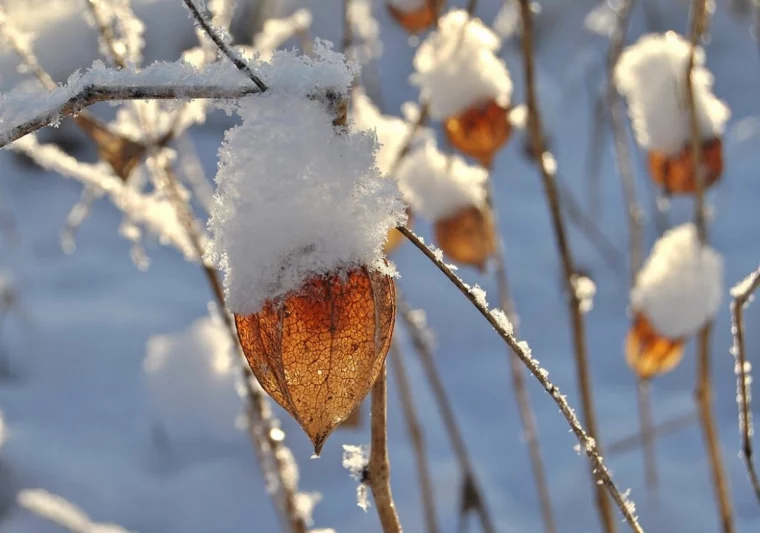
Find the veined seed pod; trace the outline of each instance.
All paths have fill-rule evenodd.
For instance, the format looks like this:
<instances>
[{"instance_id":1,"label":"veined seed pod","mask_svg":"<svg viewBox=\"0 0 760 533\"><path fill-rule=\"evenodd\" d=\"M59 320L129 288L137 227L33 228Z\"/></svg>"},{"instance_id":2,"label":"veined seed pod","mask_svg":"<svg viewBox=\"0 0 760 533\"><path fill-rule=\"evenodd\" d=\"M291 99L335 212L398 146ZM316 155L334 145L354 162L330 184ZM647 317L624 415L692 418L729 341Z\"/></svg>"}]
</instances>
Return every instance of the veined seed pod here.
<instances>
[{"instance_id":1,"label":"veined seed pod","mask_svg":"<svg viewBox=\"0 0 760 533\"><path fill-rule=\"evenodd\" d=\"M507 141L511 133L511 126L508 115L509 110L498 103L493 99L484 104L474 105L457 115L448 118L445 122L445 130L447 138L454 147L464 154L476 159L486 168L490 167L493 158L498 151Z\"/></svg>"},{"instance_id":2,"label":"veined seed pod","mask_svg":"<svg viewBox=\"0 0 760 533\"><path fill-rule=\"evenodd\" d=\"M683 355L685 342L683 338L675 339L668 338L659 333L643 313L637 311L626 341L626 358L629 365L640 379L648 379L670 371L676 367L681 360Z\"/></svg>"},{"instance_id":3,"label":"veined seed pod","mask_svg":"<svg viewBox=\"0 0 760 533\"><path fill-rule=\"evenodd\" d=\"M676 194L696 194L697 182L697 177L694 171L691 146L687 146L680 152L674 156L666 156L657 152L650 152L648 158L650 172L653 180L660 185L668 192ZM705 190L718 181L723 171L722 140L716 137L703 143L702 164L705 171L704 184Z\"/></svg>"},{"instance_id":4,"label":"veined seed pod","mask_svg":"<svg viewBox=\"0 0 760 533\"><path fill-rule=\"evenodd\" d=\"M348 272L313 278L296 291L279 300L266 302L262 310L252 315L234 315L239 338L249 365L266 392L295 418L311 439L317 454L332 431L354 412L369 392L383 366L391 342L396 306L394 281L390 276L361 267Z\"/></svg>"},{"instance_id":5,"label":"veined seed pod","mask_svg":"<svg viewBox=\"0 0 760 533\"><path fill-rule=\"evenodd\" d=\"M486 263L496 250L496 240L493 217L486 207L468 206L447 217L437 220L434 225L434 230L437 244L450 258L459 263L476 267L481 271L485 270Z\"/></svg>"},{"instance_id":6,"label":"veined seed pod","mask_svg":"<svg viewBox=\"0 0 760 533\"><path fill-rule=\"evenodd\" d=\"M389 12L396 22L406 30L410 34L415 35L425 30L434 24L436 17L436 2L439 0L422 0L422 4L419 7L408 10L398 7L391 1L387 1L387 7Z\"/></svg>"}]
</instances>

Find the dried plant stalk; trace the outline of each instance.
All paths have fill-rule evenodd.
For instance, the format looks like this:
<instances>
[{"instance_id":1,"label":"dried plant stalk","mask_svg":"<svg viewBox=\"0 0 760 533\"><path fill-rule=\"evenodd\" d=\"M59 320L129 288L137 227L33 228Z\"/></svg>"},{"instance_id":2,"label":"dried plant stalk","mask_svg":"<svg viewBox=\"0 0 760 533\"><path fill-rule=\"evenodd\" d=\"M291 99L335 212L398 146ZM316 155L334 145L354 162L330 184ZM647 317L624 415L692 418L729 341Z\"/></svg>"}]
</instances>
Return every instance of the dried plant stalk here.
<instances>
[{"instance_id":1,"label":"dried plant stalk","mask_svg":"<svg viewBox=\"0 0 760 533\"><path fill-rule=\"evenodd\" d=\"M452 445L462 476L462 486L469 491L471 508L477 513L482 529L485 533L495 533L496 529L485 501L482 490L471 463L462 432L456 419L450 399L446 391L439 371L436 365L433 351L430 341L431 334L426 330L426 326L417 318L401 292L397 289L397 307L398 315L402 320L411 338L413 346L419 358L429 383L443 422L445 430Z\"/></svg>"},{"instance_id":2,"label":"dried plant stalk","mask_svg":"<svg viewBox=\"0 0 760 533\"><path fill-rule=\"evenodd\" d=\"M753 430L750 406L750 396L751 378L749 374L750 365L746 358L743 313L752 296L760 285L760 267L748 279L736 294L731 305L732 317L732 330L734 341L732 352L736 360L735 371L737 378L737 402L739 407L740 425L740 430L742 438L742 455L756 498L760 504L760 481L753 460L753 451L752 438Z\"/></svg>"},{"instance_id":3,"label":"dried plant stalk","mask_svg":"<svg viewBox=\"0 0 760 533\"><path fill-rule=\"evenodd\" d=\"M699 410L703 434L708 453L713 487L715 494L723 533L733 533L734 529L733 511L725 469L712 406L713 391L712 386L710 343L712 327L712 321L708 321L699 332L697 340L698 373L695 394ZM706 245L708 237L704 196L705 188L705 174L703 167L704 155L696 106L692 77L694 73L696 49L708 23L707 0L694 0L691 5L691 29L690 33L691 49L686 72L686 87L691 133L691 145L692 168L696 170L696 180L695 223L700 242Z\"/></svg>"},{"instance_id":4,"label":"dried plant stalk","mask_svg":"<svg viewBox=\"0 0 760 533\"><path fill-rule=\"evenodd\" d=\"M390 484L390 464L387 445L387 397L386 366L384 365L372 389L371 404L371 448L367 476L367 482L370 487L384 533L401 533L402 530L393 499Z\"/></svg>"},{"instance_id":5,"label":"dried plant stalk","mask_svg":"<svg viewBox=\"0 0 760 533\"><path fill-rule=\"evenodd\" d=\"M394 340L391 346L390 352L392 367L409 436L414 452L426 529L427 533L437 533L439 529L435 508L434 490L430 474L430 470L423 429L417 414L412 393L403 358L398 342Z\"/></svg>"},{"instance_id":6,"label":"dried plant stalk","mask_svg":"<svg viewBox=\"0 0 760 533\"><path fill-rule=\"evenodd\" d=\"M540 450L537 425L529 394L526 388L521 364L517 355L510 350L508 355L510 366L513 390L522 427L522 434L528 449L534 481L538 495L544 529L548 533L556 533L556 528L548 483L546 477L544 464ZM495 260L496 268L494 273L497 281L500 305L510 322L514 325L518 323L516 310L511 294L506 264L506 256L503 237L499 228L498 211L495 207L492 176L490 173L487 183L487 203L491 209L495 234ZM516 335L518 329L514 326Z\"/></svg>"},{"instance_id":7,"label":"dried plant stalk","mask_svg":"<svg viewBox=\"0 0 760 533\"><path fill-rule=\"evenodd\" d=\"M421 241L419 237L402 225L399 230L443 273L472 304L510 347L528 369L531 374L551 396L579 442L582 450L588 457L597 476L600 485L606 489L620 510L628 524L635 533L644 533L634 512L635 505L626 499L614 483L599 451L596 441L585 431L565 397L548 377L548 373L541 368L532 356L526 343L518 341L504 323L500 321L455 273L442 261L436 257L436 253Z\"/></svg>"},{"instance_id":8,"label":"dried plant stalk","mask_svg":"<svg viewBox=\"0 0 760 533\"><path fill-rule=\"evenodd\" d=\"M545 147L535 85L535 72L533 42L533 14L530 0L520 0L520 8L522 24L522 38L528 111L528 128L533 152L536 156L552 218L554 233L562 263L569 311L571 317L575 359L582 405L583 418L588 428L589 436L594 439L599 447L597 424L592 396L583 316L580 306L580 300L575 291L573 280L576 274L565 229L558 190L554 177L555 172L548 167L547 161L550 156ZM596 493L596 503L602 525L607 533L616 532L616 524L611 505L600 483L596 483L600 472L592 470L593 486Z\"/></svg>"}]
</instances>

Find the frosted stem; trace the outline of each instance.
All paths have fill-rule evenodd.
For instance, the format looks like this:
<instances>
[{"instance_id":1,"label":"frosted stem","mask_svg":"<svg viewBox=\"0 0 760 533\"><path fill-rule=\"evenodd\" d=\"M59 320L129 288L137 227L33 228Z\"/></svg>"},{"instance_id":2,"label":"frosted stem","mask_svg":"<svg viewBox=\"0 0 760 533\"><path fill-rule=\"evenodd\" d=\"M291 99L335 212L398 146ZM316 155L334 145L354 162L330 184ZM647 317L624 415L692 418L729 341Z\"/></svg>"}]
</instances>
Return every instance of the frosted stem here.
<instances>
[{"instance_id":1,"label":"frosted stem","mask_svg":"<svg viewBox=\"0 0 760 533\"><path fill-rule=\"evenodd\" d=\"M531 374L551 396L579 442L582 450L587 455L600 482L609 493L618 506L625 519L635 533L644 533L634 513L635 505L626 499L614 483L595 442L583 427L561 391L548 379L548 374L531 355L527 343L518 341L506 328L470 290L466 284L441 260L437 258L435 252L422 242L419 237L406 227L402 226L396 228L425 255L459 290L476 308L509 346Z\"/></svg>"},{"instance_id":2,"label":"frosted stem","mask_svg":"<svg viewBox=\"0 0 760 533\"><path fill-rule=\"evenodd\" d=\"M734 299L731 306L732 316L732 331L734 340L733 353L735 360L735 370L737 377L737 402L739 407L740 425L740 430L742 438L742 454L755 495L760 503L760 481L753 460L753 452L752 437L753 433L752 416L750 405L751 392L750 394L751 379L749 372L749 364L746 359L743 313L744 309L748 304L753 294L760 285L760 267L742 285L741 290L733 293Z\"/></svg>"}]
</instances>

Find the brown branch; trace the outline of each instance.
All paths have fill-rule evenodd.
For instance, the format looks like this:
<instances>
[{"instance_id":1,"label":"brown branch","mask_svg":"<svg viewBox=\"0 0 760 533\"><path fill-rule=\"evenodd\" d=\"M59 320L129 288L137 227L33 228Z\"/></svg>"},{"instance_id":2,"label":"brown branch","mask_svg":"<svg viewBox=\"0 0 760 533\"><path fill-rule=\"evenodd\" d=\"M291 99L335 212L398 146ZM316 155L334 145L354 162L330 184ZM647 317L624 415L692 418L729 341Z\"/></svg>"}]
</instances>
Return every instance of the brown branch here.
<instances>
[{"instance_id":1,"label":"brown branch","mask_svg":"<svg viewBox=\"0 0 760 533\"><path fill-rule=\"evenodd\" d=\"M390 464L387 445L387 403L386 366L385 363L372 389L371 404L371 448L367 474L367 483L371 489L379 517L384 533L401 533L402 530L393 499L390 484Z\"/></svg>"},{"instance_id":2,"label":"brown branch","mask_svg":"<svg viewBox=\"0 0 760 533\"><path fill-rule=\"evenodd\" d=\"M285 478L284 472L286 468L285 455L284 433L279 428L279 423L272 415L265 394L258 384L254 387L255 380L242 352L234 323L225 309L223 289L215 269L201 261L201 266L229 334L230 339L238 354L246 398L247 412L249 419L248 428L262 468L266 475L266 453L274 465L274 470L281 496L284 518L288 530L294 533L307 533L308 529L296 506L296 487L292 486ZM199 230L188 203L180 196L178 179L172 168L168 166L164 169L166 177L166 188L179 220L185 229L199 258L203 258L204 252Z\"/></svg>"},{"instance_id":3,"label":"brown branch","mask_svg":"<svg viewBox=\"0 0 760 533\"><path fill-rule=\"evenodd\" d=\"M612 36L607 65L607 94L618 172L620 176L627 217L629 236L629 284L631 288L635 286L636 278L643 259L644 249L642 212L637 200L634 170L631 161L626 134L623 102L616 88L614 73L624 45L631 12L636 0L625 0L617 12L617 23ZM647 486L653 490L657 485L656 449L652 428L651 381L637 380L637 401L643 442L644 458Z\"/></svg>"},{"instance_id":4,"label":"brown branch","mask_svg":"<svg viewBox=\"0 0 760 533\"><path fill-rule=\"evenodd\" d=\"M584 429L565 397L548 377L548 373L542 369L532 356L526 343L518 341L505 325L473 294L468 286L441 260L436 257L436 253L421 241L419 237L405 226L400 226L396 228L429 259L459 290L482 315L510 347L531 374L551 397L568 423L571 430L578 440L581 449L588 457L601 485L607 490L634 532L644 533L633 511L632 502L626 500L613 481L600 453L596 442Z\"/></svg>"},{"instance_id":5,"label":"brown branch","mask_svg":"<svg viewBox=\"0 0 760 533\"><path fill-rule=\"evenodd\" d=\"M74 95L61 104L45 111L35 117L21 121L0 132L0 148L22 137L54 123L67 116L75 115L84 109L96 103L110 101L157 99L161 100L180 99L233 99L261 92L257 87L243 87L236 85L227 87L218 85L184 85L176 83L171 85L118 86L91 84L86 85Z\"/></svg>"},{"instance_id":6,"label":"brown branch","mask_svg":"<svg viewBox=\"0 0 760 533\"><path fill-rule=\"evenodd\" d=\"M568 301L568 308L571 318L575 360L581 398L583 417L591 438L598 439L597 425L592 396L583 316L580 306L580 300L574 288L575 270L563 219L558 189L554 177L554 171L547 167L547 158L551 155L546 152L535 86L535 71L533 43L533 16L530 0L520 0L520 8L522 24L522 39L528 111L528 126L532 150L538 164L550 210L555 237L562 264ZM602 486L597 482L600 472L592 470L593 486L596 493L596 503L602 525L607 533L616 532L616 524L611 506Z\"/></svg>"},{"instance_id":7,"label":"brown branch","mask_svg":"<svg viewBox=\"0 0 760 533\"><path fill-rule=\"evenodd\" d=\"M265 92L268 88L258 76L253 71L244 59L237 54L223 39L218 32L206 19L200 12L193 0L183 0L196 22L216 45L240 71L244 73L251 79L261 92Z\"/></svg>"},{"instance_id":8,"label":"brown branch","mask_svg":"<svg viewBox=\"0 0 760 533\"><path fill-rule=\"evenodd\" d=\"M737 376L737 402L739 407L740 423L740 430L742 438L742 455L756 497L760 503L760 481L753 461L752 428L752 415L750 409L750 396L751 378L749 374L749 363L747 362L745 349L743 313L753 294L760 285L760 267L742 284L741 290L734 293L734 298L731 305L732 317L732 330L734 341L732 352L735 358L735 372Z\"/></svg>"},{"instance_id":9,"label":"brown branch","mask_svg":"<svg viewBox=\"0 0 760 533\"><path fill-rule=\"evenodd\" d=\"M534 481L538 496L544 528L547 533L555 533L556 529L549 488L546 477L544 464L541 454L536 420L524 379L523 370L517 355L510 351L508 355L510 366L513 389L524 436L528 449ZM487 203L490 209L496 231L495 275L497 282L500 306L513 326L518 322L517 314L511 294L506 264L506 256L503 237L498 220L498 211L495 206L492 175L490 173L487 182Z\"/></svg>"},{"instance_id":10,"label":"brown branch","mask_svg":"<svg viewBox=\"0 0 760 533\"><path fill-rule=\"evenodd\" d=\"M423 510L427 533L438 533L439 529L436 514L434 492L430 474L430 469L423 430L414 405L414 401L402 354L398 345L398 341L394 338L390 350L393 372L409 436L415 456Z\"/></svg>"},{"instance_id":11,"label":"brown branch","mask_svg":"<svg viewBox=\"0 0 760 533\"><path fill-rule=\"evenodd\" d=\"M470 500L471 508L477 512L484 533L495 533L496 530L485 500L483 491L472 466L462 432L455 417L453 408L435 361L434 352L430 342L431 336L425 325L413 316L413 312L400 290L397 287L397 316L403 321L430 385L447 434L457 459L462 477L462 484L463 490L468 489L471 496Z\"/></svg>"},{"instance_id":12,"label":"brown branch","mask_svg":"<svg viewBox=\"0 0 760 533\"><path fill-rule=\"evenodd\" d=\"M695 394L699 409L705 443L707 447L713 485L723 533L730 533L734 531L733 511L725 469L712 406L712 388L710 343L712 327L712 321L708 321L698 333L698 370ZM696 108L693 79L697 48L708 23L707 0L695 0L692 2L690 39L691 49L685 75L691 134L690 142L692 157L692 166L696 178L695 223L700 242L706 246L708 237L704 196L705 190L701 132Z\"/></svg>"}]
</instances>

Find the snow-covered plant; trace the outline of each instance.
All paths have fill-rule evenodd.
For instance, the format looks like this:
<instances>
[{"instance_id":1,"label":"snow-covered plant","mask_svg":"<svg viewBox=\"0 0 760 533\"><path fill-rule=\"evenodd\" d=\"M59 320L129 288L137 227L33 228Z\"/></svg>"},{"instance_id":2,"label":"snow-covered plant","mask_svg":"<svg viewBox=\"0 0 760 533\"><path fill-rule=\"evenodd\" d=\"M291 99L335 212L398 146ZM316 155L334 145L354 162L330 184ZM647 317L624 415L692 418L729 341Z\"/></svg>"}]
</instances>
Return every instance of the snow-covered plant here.
<instances>
[{"instance_id":1,"label":"snow-covered plant","mask_svg":"<svg viewBox=\"0 0 760 533\"><path fill-rule=\"evenodd\" d=\"M226 305L235 314L242 346L253 370L268 393L295 417L313 440L317 454L329 433L352 413L370 389L384 364L395 315L394 268L385 258L382 250L388 231L405 220L404 206L394 182L383 177L374 160L378 148L375 133L354 131L347 127L345 101L357 68L324 42L317 40L313 57L299 56L291 52L276 52L270 62L257 63L257 71L269 88L264 94L239 100L235 108L243 123L228 132L221 148L216 201L209 224L213 237L207 255L224 273ZM312 385L314 379L327 385L315 391ZM317 377L306 372L305 361ZM310 348L304 352L301 343L307 342ZM340 341L351 337L353 345Z\"/></svg>"},{"instance_id":2,"label":"snow-covered plant","mask_svg":"<svg viewBox=\"0 0 760 533\"><path fill-rule=\"evenodd\" d=\"M429 140L409 154L400 165L397 174L399 185L405 197L414 211L432 223L444 218L452 216L462 209L470 207L484 208L486 199L486 182L489 173L483 168L469 164L459 156L447 156L440 151L433 140Z\"/></svg>"},{"instance_id":3,"label":"snow-covered plant","mask_svg":"<svg viewBox=\"0 0 760 533\"><path fill-rule=\"evenodd\" d=\"M619 90L627 99L636 139L642 148L669 156L674 155L684 149L690 138L690 130L686 78L691 46L687 40L672 31L664 34L651 34L643 36L633 45L624 50L615 69L615 79ZM706 140L722 136L731 111L712 92L713 76L705 66L705 52L700 46L696 51L694 71L692 75L696 109L702 138Z\"/></svg>"},{"instance_id":4,"label":"snow-covered plant","mask_svg":"<svg viewBox=\"0 0 760 533\"><path fill-rule=\"evenodd\" d=\"M694 334L718 311L723 298L723 261L719 253L710 247L700 244L694 224L684 224L669 230L656 243L638 275L635 285L631 292L631 306L634 311L644 313L658 332L667 338L676 339Z\"/></svg>"},{"instance_id":5,"label":"snow-covered plant","mask_svg":"<svg viewBox=\"0 0 760 533\"><path fill-rule=\"evenodd\" d=\"M457 115L472 106L495 100L503 108L509 107L512 93L512 82L505 64L496 54L501 44L498 36L478 19L470 17L465 10L452 10L441 17L437 29L429 34L421 44L414 58L415 73L411 77L411 82L419 87L422 101L427 102L431 118L441 120Z\"/></svg>"}]
</instances>

